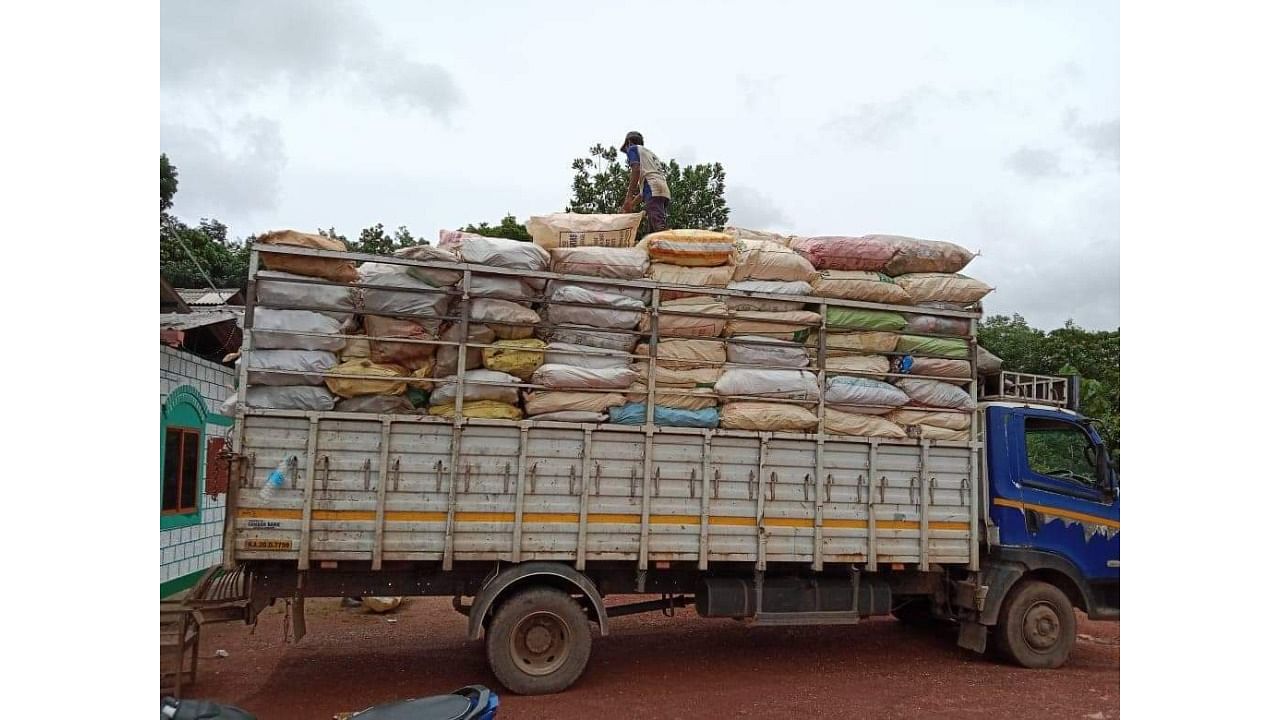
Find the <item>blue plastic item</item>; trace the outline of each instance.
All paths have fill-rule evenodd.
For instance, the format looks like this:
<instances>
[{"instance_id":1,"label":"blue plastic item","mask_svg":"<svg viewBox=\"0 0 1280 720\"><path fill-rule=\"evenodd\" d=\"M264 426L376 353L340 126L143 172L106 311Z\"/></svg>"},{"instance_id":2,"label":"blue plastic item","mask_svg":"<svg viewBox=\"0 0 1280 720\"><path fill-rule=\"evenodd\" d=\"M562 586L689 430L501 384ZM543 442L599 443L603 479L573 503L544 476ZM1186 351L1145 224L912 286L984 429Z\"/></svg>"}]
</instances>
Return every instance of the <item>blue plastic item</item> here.
<instances>
[{"instance_id":1,"label":"blue plastic item","mask_svg":"<svg viewBox=\"0 0 1280 720\"><path fill-rule=\"evenodd\" d=\"M662 426L714 428L719 424L719 408L715 407L698 410L677 409L664 406L655 406L654 415L654 424ZM615 424L640 425L645 422L646 412L646 403L631 402L621 406L609 409L610 422Z\"/></svg>"}]
</instances>

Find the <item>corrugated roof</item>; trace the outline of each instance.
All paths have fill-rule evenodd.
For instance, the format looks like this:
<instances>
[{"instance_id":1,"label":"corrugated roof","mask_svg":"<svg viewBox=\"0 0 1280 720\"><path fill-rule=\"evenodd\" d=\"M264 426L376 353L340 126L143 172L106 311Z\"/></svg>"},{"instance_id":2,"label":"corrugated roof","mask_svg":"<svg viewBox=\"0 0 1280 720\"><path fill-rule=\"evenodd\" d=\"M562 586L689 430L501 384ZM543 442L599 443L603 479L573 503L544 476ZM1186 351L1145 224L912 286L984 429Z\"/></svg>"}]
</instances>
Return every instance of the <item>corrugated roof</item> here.
<instances>
[{"instance_id":1,"label":"corrugated roof","mask_svg":"<svg viewBox=\"0 0 1280 720\"><path fill-rule=\"evenodd\" d=\"M188 305L221 305L240 291L236 288L225 288L219 289L215 292L208 289L185 289L179 288L175 290Z\"/></svg>"},{"instance_id":2,"label":"corrugated roof","mask_svg":"<svg viewBox=\"0 0 1280 720\"><path fill-rule=\"evenodd\" d=\"M224 309L215 310L195 310L189 313L160 313L160 330L188 330L229 321L234 321L239 324L240 313Z\"/></svg>"}]
</instances>

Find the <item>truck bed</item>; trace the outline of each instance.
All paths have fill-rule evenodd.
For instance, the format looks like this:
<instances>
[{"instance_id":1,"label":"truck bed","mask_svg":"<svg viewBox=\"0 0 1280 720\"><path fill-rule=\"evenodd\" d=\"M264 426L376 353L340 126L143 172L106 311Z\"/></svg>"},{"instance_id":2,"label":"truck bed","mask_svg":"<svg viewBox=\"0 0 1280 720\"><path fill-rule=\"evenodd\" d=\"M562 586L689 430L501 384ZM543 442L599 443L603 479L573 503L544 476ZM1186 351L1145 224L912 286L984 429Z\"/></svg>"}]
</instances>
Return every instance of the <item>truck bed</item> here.
<instances>
[{"instance_id":1,"label":"truck bed","mask_svg":"<svg viewBox=\"0 0 1280 720\"><path fill-rule=\"evenodd\" d=\"M970 443L864 439L784 433L644 427L470 420L464 425L425 416L248 410L243 419L245 470L236 494L231 538L237 560L294 560L304 569L320 561L369 561L376 570L386 561L439 561L446 570L456 561L566 560L583 569L590 560L632 561L642 569L660 561L753 563L761 570L769 563L852 563L976 565L978 457ZM257 491L271 472L286 457L290 466L284 488L267 501Z\"/></svg>"}]
</instances>

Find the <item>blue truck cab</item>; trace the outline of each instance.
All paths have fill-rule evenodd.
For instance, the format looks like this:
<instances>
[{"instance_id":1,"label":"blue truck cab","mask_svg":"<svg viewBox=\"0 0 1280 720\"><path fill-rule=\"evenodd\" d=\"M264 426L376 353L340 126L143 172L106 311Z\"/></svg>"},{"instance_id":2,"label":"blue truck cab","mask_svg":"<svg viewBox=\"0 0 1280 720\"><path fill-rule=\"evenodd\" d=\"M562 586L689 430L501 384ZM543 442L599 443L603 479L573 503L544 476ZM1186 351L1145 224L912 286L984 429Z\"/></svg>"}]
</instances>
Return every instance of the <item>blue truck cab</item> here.
<instances>
[{"instance_id":1,"label":"blue truck cab","mask_svg":"<svg viewBox=\"0 0 1280 720\"><path fill-rule=\"evenodd\" d=\"M1071 409L1072 402L1044 403L1026 399L990 397L979 406L986 463L983 557L979 573L956 585L958 596L951 599L963 610L953 617L961 621L961 646L983 652L992 637L1002 655L1027 667L1056 667L1065 662L1075 640L1075 609L1095 620L1118 620L1120 603L1120 512L1118 467L1110 459L1102 437L1088 419Z\"/></svg>"}]
</instances>

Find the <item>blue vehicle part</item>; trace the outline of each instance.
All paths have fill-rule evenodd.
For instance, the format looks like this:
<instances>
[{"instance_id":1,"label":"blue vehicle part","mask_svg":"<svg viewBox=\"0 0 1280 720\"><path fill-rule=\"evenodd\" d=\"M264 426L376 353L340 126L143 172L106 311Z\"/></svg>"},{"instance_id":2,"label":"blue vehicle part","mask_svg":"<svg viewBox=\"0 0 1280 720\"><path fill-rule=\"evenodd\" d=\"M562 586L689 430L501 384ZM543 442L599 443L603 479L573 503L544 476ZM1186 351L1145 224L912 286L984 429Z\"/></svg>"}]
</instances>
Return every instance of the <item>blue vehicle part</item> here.
<instances>
[{"instance_id":1,"label":"blue vehicle part","mask_svg":"<svg viewBox=\"0 0 1280 720\"><path fill-rule=\"evenodd\" d=\"M1080 417L1056 410L1030 407L990 407L987 412L988 461L991 517L999 529L999 546L992 551L992 565L988 570L1006 589L1026 574L1055 584L1095 619L1119 617L1120 504L1113 474L1109 467L1097 486L1034 472L1028 457L1026 437L1028 424L1066 423L1088 436L1095 453L1103 453L1101 436ZM999 608L999 598L991 597L998 587L990 587L987 608Z\"/></svg>"},{"instance_id":2,"label":"blue vehicle part","mask_svg":"<svg viewBox=\"0 0 1280 720\"><path fill-rule=\"evenodd\" d=\"M497 694L482 685L473 685L457 690L452 694L398 701L373 707L353 714L351 719L370 720L494 720L500 703Z\"/></svg>"},{"instance_id":3,"label":"blue vehicle part","mask_svg":"<svg viewBox=\"0 0 1280 720\"><path fill-rule=\"evenodd\" d=\"M719 409L715 407L696 410L679 409L659 405L654 407L654 424L662 426L705 428L716 428L719 423ZM619 407L609 408L610 422L615 424L634 425L644 424L646 417L646 403L630 402Z\"/></svg>"}]
</instances>

